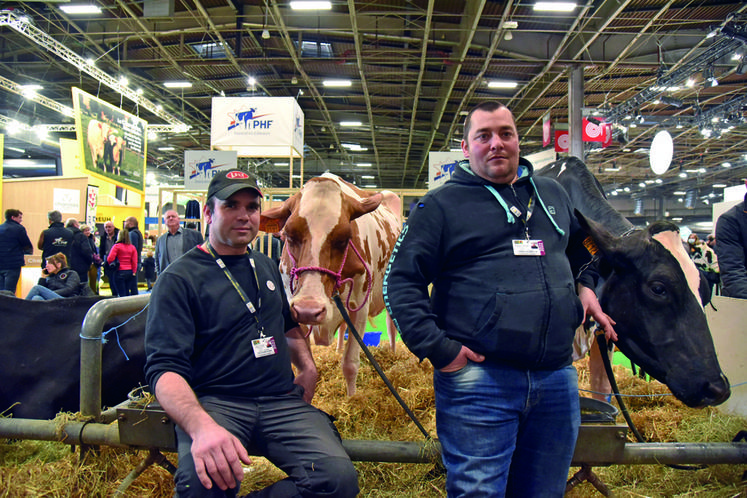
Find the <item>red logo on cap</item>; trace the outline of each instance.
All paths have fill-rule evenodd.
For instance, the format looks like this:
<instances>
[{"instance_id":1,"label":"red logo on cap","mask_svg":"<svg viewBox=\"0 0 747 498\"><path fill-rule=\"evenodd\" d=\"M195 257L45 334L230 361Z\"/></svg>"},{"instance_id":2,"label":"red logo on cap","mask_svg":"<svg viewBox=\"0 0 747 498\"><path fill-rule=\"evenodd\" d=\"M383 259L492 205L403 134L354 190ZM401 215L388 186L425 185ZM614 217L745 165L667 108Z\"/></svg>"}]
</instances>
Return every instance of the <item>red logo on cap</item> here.
<instances>
[{"instance_id":1,"label":"red logo on cap","mask_svg":"<svg viewBox=\"0 0 747 498\"><path fill-rule=\"evenodd\" d=\"M228 173L227 172L226 178L231 179L246 179L250 177L245 173L241 171L232 171Z\"/></svg>"}]
</instances>

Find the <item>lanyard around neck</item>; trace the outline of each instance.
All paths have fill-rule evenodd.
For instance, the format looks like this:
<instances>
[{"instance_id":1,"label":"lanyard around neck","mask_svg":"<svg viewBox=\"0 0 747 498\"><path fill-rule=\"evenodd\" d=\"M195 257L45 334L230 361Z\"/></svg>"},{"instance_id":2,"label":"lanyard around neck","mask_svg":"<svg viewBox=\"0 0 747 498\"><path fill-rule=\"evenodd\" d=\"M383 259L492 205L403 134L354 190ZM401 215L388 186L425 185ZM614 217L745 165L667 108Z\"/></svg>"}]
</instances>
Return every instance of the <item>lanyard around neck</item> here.
<instances>
[{"instance_id":1,"label":"lanyard around neck","mask_svg":"<svg viewBox=\"0 0 747 498\"><path fill-rule=\"evenodd\" d=\"M205 247L229 280L238 293L243 302L244 302L247 309L257 322L258 330L261 337L265 337L263 328L259 319L259 312L225 264L223 260L217 255L208 241L206 241ZM249 259L253 272L257 289L258 306L261 306L261 290L259 286L259 281L254 259L250 257Z\"/></svg>"}]
</instances>

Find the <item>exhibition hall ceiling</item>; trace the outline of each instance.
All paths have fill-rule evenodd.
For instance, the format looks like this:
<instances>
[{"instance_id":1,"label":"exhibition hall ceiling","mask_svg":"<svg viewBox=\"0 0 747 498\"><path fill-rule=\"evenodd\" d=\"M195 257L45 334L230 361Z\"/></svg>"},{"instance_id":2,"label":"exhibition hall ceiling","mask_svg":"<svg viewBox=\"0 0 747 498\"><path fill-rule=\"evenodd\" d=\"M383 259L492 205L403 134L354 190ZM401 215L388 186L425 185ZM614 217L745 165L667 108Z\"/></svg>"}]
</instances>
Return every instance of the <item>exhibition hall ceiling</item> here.
<instances>
[{"instance_id":1,"label":"exhibition hall ceiling","mask_svg":"<svg viewBox=\"0 0 747 498\"><path fill-rule=\"evenodd\" d=\"M441 0L332 0L330 10L294 11L288 1L177 0L94 1L101 13L84 15L63 12L69 2L3 2L0 7L0 124L16 121L29 126L50 125L50 138L76 138L70 127L75 121L64 110L72 106L71 87L77 87L147 121L158 136L148 142L148 168L163 178L181 177L185 150L209 150L212 97L289 97L296 98L305 116L304 179L330 170L362 186L396 189L426 188L429 152L459 148L466 111L482 101L496 99L509 106L516 117L523 155L543 150L543 116L548 115L555 130L569 122L569 84L571 71L583 71L583 114L613 122L614 140L606 149L597 143L585 143L585 161L609 194L656 197L696 189L701 199L718 199L720 185L739 185L747 175L747 91L746 82L747 4L741 1L601 0L580 3L566 13L535 10L535 1ZM239 162L267 186L288 187L289 169L284 158L240 158ZM661 176L651 172L648 152L654 135L666 129L675 141L672 167ZM6 157L23 157L55 152L28 133L9 137L6 129ZM40 85L33 98L24 97L20 85ZM349 80L347 87L325 86L328 80ZM188 88L168 88L164 83L189 82ZM96 71L87 70L78 60L90 61ZM170 125L175 122L189 125L186 131ZM18 27L22 16L32 28ZM130 97L142 90L139 103Z\"/></svg>"}]
</instances>

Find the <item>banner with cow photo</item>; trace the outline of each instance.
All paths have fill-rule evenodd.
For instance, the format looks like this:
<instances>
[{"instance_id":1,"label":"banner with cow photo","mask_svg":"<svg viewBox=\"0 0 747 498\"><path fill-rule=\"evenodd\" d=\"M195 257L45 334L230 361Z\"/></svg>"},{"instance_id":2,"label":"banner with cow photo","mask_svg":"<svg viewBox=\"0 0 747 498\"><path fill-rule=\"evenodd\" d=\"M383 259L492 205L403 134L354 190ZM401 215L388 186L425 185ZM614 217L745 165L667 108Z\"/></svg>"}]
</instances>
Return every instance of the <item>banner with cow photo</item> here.
<instances>
[{"instance_id":1,"label":"banner with cow photo","mask_svg":"<svg viewBox=\"0 0 747 498\"><path fill-rule=\"evenodd\" d=\"M77 134L84 169L91 175L140 193L144 194L147 145L147 122L77 88L72 87L73 103Z\"/></svg>"},{"instance_id":2,"label":"banner with cow photo","mask_svg":"<svg viewBox=\"0 0 747 498\"><path fill-rule=\"evenodd\" d=\"M213 177L218 171L236 168L238 155L236 151L211 151L185 151L184 168L184 188L187 190L207 190L210 182Z\"/></svg>"}]
</instances>

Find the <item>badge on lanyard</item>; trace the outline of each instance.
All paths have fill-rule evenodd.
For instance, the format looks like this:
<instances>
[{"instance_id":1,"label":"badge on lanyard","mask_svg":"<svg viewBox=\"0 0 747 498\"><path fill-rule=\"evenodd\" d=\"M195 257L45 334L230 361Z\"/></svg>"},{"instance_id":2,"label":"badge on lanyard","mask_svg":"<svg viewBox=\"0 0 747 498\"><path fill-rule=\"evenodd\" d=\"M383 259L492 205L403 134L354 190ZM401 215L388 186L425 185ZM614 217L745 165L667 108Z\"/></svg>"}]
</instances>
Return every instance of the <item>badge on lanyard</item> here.
<instances>
[{"instance_id":1,"label":"badge on lanyard","mask_svg":"<svg viewBox=\"0 0 747 498\"><path fill-rule=\"evenodd\" d=\"M274 337L270 336L271 337L261 337L257 339L252 340L252 347L256 358L259 358L276 354L278 351L276 346Z\"/></svg>"},{"instance_id":2,"label":"badge on lanyard","mask_svg":"<svg viewBox=\"0 0 747 498\"><path fill-rule=\"evenodd\" d=\"M512 240L513 246L513 253L517 256L545 256L544 244L542 240L537 240L523 239L521 240Z\"/></svg>"}]
</instances>

